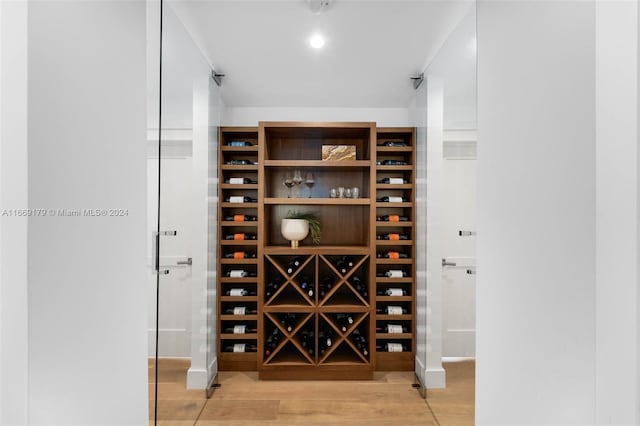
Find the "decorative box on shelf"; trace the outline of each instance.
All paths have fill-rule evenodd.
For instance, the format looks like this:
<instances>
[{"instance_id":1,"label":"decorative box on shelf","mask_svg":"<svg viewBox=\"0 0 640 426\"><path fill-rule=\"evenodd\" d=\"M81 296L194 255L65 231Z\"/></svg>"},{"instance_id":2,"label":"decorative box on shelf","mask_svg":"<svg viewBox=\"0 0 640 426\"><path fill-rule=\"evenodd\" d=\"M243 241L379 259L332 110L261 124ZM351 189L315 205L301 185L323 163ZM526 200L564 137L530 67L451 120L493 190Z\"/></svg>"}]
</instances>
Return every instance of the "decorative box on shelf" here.
<instances>
[{"instance_id":1,"label":"decorative box on shelf","mask_svg":"<svg viewBox=\"0 0 640 426\"><path fill-rule=\"evenodd\" d=\"M322 145L322 161L356 161L356 145Z\"/></svg>"}]
</instances>

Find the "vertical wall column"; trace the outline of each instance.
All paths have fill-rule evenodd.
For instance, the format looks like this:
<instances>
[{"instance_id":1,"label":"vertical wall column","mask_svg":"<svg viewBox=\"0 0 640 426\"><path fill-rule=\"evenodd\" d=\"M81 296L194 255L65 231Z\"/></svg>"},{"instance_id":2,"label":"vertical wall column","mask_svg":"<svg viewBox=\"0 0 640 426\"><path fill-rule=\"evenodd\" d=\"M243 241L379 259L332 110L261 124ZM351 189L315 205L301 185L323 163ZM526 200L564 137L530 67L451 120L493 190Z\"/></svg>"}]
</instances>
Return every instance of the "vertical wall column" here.
<instances>
[{"instance_id":1,"label":"vertical wall column","mask_svg":"<svg viewBox=\"0 0 640 426\"><path fill-rule=\"evenodd\" d=\"M28 208L28 186L27 95L27 2L2 2L0 7L0 239L0 424L15 425L27 424L28 368L28 314L27 269L27 216L16 216L16 209Z\"/></svg>"},{"instance_id":2,"label":"vertical wall column","mask_svg":"<svg viewBox=\"0 0 640 426\"><path fill-rule=\"evenodd\" d=\"M427 324L426 333L427 337L426 384L427 388L445 388L445 372L442 366L442 336L443 331L442 322L443 311L442 294L442 264L443 252L442 248L443 182L443 120L444 108L443 85L441 80L427 76L427 80L423 84L427 84L426 122L427 148L426 183L427 199L426 241L427 253L426 257L427 295Z\"/></svg>"},{"instance_id":3,"label":"vertical wall column","mask_svg":"<svg viewBox=\"0 0 640 426\"><path fill-rule=\"evenodd\" d=\"M596 171L596 359L596 424L639 424L640 395L639 390L638 311L638 222L640 217L638 191L638 5L636 1L611 0L596 2L596 81L595 85L596 103Z\"/></svg>"}]
</instances>

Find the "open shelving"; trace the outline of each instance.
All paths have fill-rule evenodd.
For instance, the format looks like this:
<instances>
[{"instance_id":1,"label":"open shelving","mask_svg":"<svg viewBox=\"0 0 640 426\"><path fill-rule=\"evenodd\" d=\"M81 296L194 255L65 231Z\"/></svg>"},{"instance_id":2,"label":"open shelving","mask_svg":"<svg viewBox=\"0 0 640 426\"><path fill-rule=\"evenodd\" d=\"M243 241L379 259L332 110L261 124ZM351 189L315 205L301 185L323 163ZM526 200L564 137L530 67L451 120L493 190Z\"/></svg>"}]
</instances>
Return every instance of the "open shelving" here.
<instances>
[{"instance_id":1,"label":"open shelving","mask_svg":"<svg viewBox=\"0 0 640 426\"><path fill-rule=\"evenodd\" d=\"M414 128L377 128L375 123L325 123L261 122L257 128L224 128L220 129L219 242L219 329L219 348L223 349L236 342L247 344L255 353L220 352L220 370L257 369L261 379L372 379L374 370L412 370L414 357L415 267ZM280 221L293 210L316 213L323 225L321 245L313 245L309 237L293 250L280 232ZM355 147L355 158L340 160L322 160L322 145L350 145ZM283 184L285 176L295 171L313 175L315 183L310 189L301 184L291 189ZM331 198L330 188L359 188L359 198ZM243 285L253 295L228 297L225 292ZM239 268L251 273L251 277L224 277L226 273ZM238 304L245 306L249 314L242 316L228 314ZM388 270L404 270L403 277L378 277ZM237 259L229 254L249 250L255 257ZM233 233L251 234L255 239L225 239ZM224 200L239 196L250 197L250 203L235 203ZM227 182L230 177L247 177L251 182L240 184ZM253 332L244 335L228 332L237 325ZM237 222L234 215L256 217L255 221ZM228 141L248 141L251 146L228 146ZM389 288L403 295L376 294ZM384 348L396 350L399 344L403 352L385 352ZM389 315L386 306L395 306ZM393 183L383 181L394 177Z\"/></svg>"}]
</instances>

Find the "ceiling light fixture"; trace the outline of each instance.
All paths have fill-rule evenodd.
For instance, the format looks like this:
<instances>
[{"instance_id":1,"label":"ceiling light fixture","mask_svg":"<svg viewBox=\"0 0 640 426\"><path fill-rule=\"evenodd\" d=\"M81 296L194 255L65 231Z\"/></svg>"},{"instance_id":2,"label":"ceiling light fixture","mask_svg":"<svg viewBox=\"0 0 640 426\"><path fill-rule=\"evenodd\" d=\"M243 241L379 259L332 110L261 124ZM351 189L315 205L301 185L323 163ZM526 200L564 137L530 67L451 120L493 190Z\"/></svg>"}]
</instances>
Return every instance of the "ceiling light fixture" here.
<instances>
[{"instance_id":1,"label":"ceiling light fixture","mask_svg":"<svg viewBox=\"0 0 640 426\"><path fill-rule=\"evenodd\" d=\"M310 46L316 49L322 48L324 46L325 42L324 38L321 35L317 34L312 36L309 42Z\"/></svg>"},{"instance_id":2,"label":"ceiling light fixture","mask_svg":"<svg viewBox=\"0 0 640 426\"><path fill-rule=\"evenodd\" d=\"M310 8L312 13L315 14L319 14L324 12L330 7L332 0L307 0L308 5Z\"/></svg>"}]
</instances>

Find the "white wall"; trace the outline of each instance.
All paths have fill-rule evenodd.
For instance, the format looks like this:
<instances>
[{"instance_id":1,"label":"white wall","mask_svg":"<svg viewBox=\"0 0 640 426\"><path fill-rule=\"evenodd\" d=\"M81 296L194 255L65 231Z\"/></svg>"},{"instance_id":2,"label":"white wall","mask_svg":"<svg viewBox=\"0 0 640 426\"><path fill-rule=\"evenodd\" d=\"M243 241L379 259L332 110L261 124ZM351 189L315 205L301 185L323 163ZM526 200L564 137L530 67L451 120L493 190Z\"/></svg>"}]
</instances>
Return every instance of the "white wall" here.
<instances>
[{"instance_id":1,"label":"white wall","mask_svg":"<svg viewBox=\"0 0 640 426\"><path fill-rule=\"evenodd\" d=\"M257 126L259 121L311 121L315 122L328 121L375 121L379 127L390 126L410 126L409 108L320 108L303 107L299 108L271 107L226 107L223 111L222 126ZM407 85L411 83L407 77ZM222 90L224 91L224 82Z\"/></svg>"},{"instance_id":2,"label":"white wall","mask_svg":"<svg viewBox=\"0 0 640 426\"><path fill-rule=\"evenodd\" d=\"M640 359L637 336L638 328L638 276L638 223L640 216L638 208L638 22L638 2L614 0L596 2L596 168L596 362L596 423L601 424L640 424L640 398L637 363Z\"/></svg>"},{"instance_id":3,"label":"white wall","mask_svg":"<svg viewBox=\"0 0 640 426\"><path fill-rule=\"evenodd\" d=\"M27 424L28 317L27 288L27 217L15 217L15 209L27 207L27 11L27 3L15 2L0 2L0 424L7 425Z\"/></svg>"},{"instance_id":4,"label":"white wall","mask_svg":"<svg viewBox=\"0 0 640 426\"><path fill-rule=\"evenodd\" d=\"M28 252L29 264L29 424L68 425L138 425L148 423L147 390L145 260L146 130L145 1L112 2L108 1L78 2L30 2L28 24L29 48L28 98L29 130L29 207L51 209L128 209L125 217L36 217L29 220Z\"/></svg>"},{"instance_id":5,"label":"white wall","mask_svg":"<svg viewBox=\"0 0 640 426\"><path fill-rule=\"evenodd\" d=\"M638 257L638 183L637 118L637 12L635 2L614 6L592 2L518 2L486 0L478 2L478 227L476 423L486 424L638 424Z\"/></svg>"},{"instance_id":6,"label":"white wall","mask_svg":"<svg viewBox=\"0 0 640 426\"><path fill-rule=\"evenodd\" d=\"M480 1L478 7L478 224L476 423L482 424L593 424L595 348L595 185L594 10L593 2L538 2Z\"/></svg>"}]
</instances>

